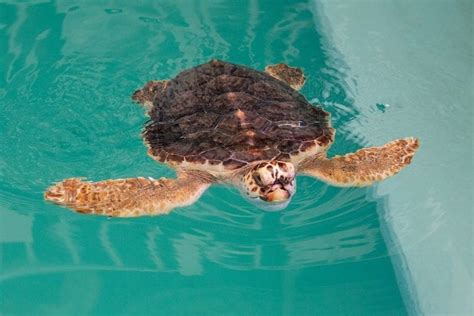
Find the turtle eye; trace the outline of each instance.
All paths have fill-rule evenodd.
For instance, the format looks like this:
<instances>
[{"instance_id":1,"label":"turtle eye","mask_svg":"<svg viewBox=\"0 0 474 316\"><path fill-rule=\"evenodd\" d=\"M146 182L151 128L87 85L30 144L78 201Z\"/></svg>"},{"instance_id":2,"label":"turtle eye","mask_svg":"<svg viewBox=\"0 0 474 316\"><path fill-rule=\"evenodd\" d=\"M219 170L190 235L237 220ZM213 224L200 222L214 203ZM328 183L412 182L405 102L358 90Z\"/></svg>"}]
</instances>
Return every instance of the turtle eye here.
<instances>
[{"instance_id":1,"label":"turtle eye","mask_svg":"<svg viewBox=\"0 0 474 316\"><path fill-rule=\"evenodd\" d=\"M257 172L256 171L253 175L253 177L255 181L258 184L256 185L263 186L263 184L260 174Z\"/></svg>"}]
</instances>

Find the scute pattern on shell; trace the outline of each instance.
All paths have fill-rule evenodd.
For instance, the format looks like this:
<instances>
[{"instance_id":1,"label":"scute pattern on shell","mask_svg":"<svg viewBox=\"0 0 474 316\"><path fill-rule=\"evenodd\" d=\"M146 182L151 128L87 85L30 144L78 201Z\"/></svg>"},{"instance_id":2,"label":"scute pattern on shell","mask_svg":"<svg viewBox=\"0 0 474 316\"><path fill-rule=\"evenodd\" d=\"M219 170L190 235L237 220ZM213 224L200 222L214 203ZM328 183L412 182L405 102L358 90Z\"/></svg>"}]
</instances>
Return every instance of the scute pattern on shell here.
<instances>
[{"instance_id":1,"label":"scute pattern on shell","mask_svg":"<svg viewBox=\"0 0 474 316\"><path fill-rule=\"evenodd\" d=\"M328 113L320 108L312 106L301 94L282 82L263 72L217 60L207 63L182 72L169 82L164 90L157 93L150 113L151 119L147 124L143 133L144 138L150 149L150 154L160 161L178 163L184 161L198 163L222 164L229 169L235 169L254 161L275 159L289 161L290 157L315 145L325 146L333 141L333 130L330 126Z\"/></svg>"}]
</instances>

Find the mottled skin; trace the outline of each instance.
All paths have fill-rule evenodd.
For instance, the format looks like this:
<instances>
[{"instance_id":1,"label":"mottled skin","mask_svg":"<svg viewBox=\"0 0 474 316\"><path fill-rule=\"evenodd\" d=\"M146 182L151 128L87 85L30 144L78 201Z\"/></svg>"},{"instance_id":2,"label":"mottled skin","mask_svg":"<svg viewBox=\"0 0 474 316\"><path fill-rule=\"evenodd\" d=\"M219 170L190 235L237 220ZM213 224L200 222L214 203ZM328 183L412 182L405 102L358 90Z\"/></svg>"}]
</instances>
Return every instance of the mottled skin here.
<instances>
[{"instance_id":1,"label":"mottled skin","mask_svg":"<svg viewBox=\"0 0 474 316\"><path fill-rule=\"evenodd\" d=\"M403 168L411 162L414 154L419 146L417 139L413 138L406 138L392 141L380 147L371 147L362 149L354 153L347 154L343 156L336 156L330 159L323 153L318 156L309 157L307 160L302 162L300 166L302 173L313 176L330 184L337 186L367 186L373 183L384 179L397 173Z\"/></svg>"},{"instance_id":2,"label":"mottled skin","mask_svg":"<svg viewBox=\"0 0 474 316\"><path fill-rule=\"evenodd\" d=\"M186 206L194 203L215 180L204 173L196 172L179 173L177 179L150 179L140 178L108 180L93 183L75 178L65 180L49 188L45 195L46 199L52 202L69 207L81 213L88 213L102 215L122 217L130 217L144 215L151 215L168 214L174 207Z\"/></svg>"},{"instance_id":3,"label":"mottled skin","mask_svg":"<svg viewBox=\"0 0 474 316\"><path fill-rule=\"evenodd\" d=\"M287 65L282 63L278 63L280 64L270 65L265 67L265 72L273 77L286 83L292 87L293 89L298 90L303 86L305 82L305 78L304 74L302 70L298 68L290 67Z\"/></svg>"},{"instance_id":4,"label":"mottled skin","mask_svg":"<svg viewBox=\"0 0 474 316\"><path fill-rule=\"evenodd\" d=\"M325 153L334 140L335 131L330 124L329 114L322 109L311 105L297 90L302 87L305 79L302 70L282 64L267 66L266 73L221 61L213 60L208 63L183 71L171 80L151 81L133 94L132 98L145 106L150 119L142 133L150 157L177 169L177 179L122 179L91 182L73 178L55 184L46 191L45 199L71 208L79 212L121 217L166 214L174 208L193 204L212 183L224 183L236 186L249 199L268 205L273 209L285 207L296 191L296 173L309 175L336 186L365 186L393 175L409 164L419 145L415 138L399 139L380 147L365 148L353 153L328 159Z\"/></svg>"}]
</instances>

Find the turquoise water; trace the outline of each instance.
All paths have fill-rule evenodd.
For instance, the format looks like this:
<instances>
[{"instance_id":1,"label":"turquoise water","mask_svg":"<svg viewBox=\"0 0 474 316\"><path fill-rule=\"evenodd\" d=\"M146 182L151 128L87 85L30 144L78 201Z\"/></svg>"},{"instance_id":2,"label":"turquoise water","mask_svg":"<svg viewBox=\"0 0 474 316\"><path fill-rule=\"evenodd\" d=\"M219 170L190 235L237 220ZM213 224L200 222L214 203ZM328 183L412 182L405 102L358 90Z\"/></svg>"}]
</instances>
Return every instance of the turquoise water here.
<instances>
[{"instance_id":1,"label":"turquoise water","mask_svg":"<svg viewBox=\"0 0 474 316\"><path fill-rule=\"evenodd\" d=\"M392 180L386 181L374 187L374 193L387 196L382 222L391 238L384 238L389 251L395 250L400 256L393 257L395 271L403 292L416 300L407 308L412 314L437 315L474 315L474 246L473 186L474 182L473 151L474 57L473 24L474 2L462 0L444 1L341 1L321 0L326 18L323 29L331 43L343 57L349 77L347 91L354 91L354 105L359 111L357 118L346 123L345 128L360 135L371 144L383 143L389 136L401 133L418 136L422 143L416 157L415 164ZM377 109L376 104L385 103L384 113Z\"/></svg>"},{"instance_id":2,"label":"turquoise water","mask_svg":"<svg viewBox=\"0 0 474 316\"><path fill-rule=\"evenodd\" d=\"M195 205L176 210L168 216L131 219L113 219L81 215L44 202L41 193L51 183L67 177L82 176L95 180L141 176L173 176L173 171L149 159L140 137L141 128L146 119L141 108L130 101L131 93L149 79L168 79L186 68L217 58L261 69L267 64L283 62L304 68L309 80L301 92L314 103L321 102L331 114L339 134L330 154L349 152L367 145L376 145L412 132L395 124L379 143L371 143L353 127L354 123L379 125L378 119L368 120L356 105L357 80L349 76L345 57L333 46L323 23L326 17L319 6L306 1L162 1L158 4L139 5L124 1L74 3L70 1L44 2L28 1L0 3L0 98L2 114L0 118L0 241L1 245L0 314L59 315L149 314L244 315L406 315L416 304L395 264L404 260L387 229L390 195L406 184L402 176L419 168L418 159L398 177L390 179L391 189L379 195L373 189L338 189L306 177L298 177L298 192L286 210L274 213L262 212L241 198L237 190L225 187L211 187ZM382 95L377 102L366 105L370 113L391 115Z\"/></svg>"}]
</instances>

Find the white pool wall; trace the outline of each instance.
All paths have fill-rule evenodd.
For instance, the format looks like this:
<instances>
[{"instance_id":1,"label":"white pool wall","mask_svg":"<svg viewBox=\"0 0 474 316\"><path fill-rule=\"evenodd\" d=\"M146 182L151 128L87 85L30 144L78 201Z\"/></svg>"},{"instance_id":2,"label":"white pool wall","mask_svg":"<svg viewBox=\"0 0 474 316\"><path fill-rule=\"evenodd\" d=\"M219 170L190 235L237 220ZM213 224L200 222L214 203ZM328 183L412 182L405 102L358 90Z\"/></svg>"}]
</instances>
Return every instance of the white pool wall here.
<instances>
[{"instance_id":1,"label":"white pool wall","mask_svg":"<svg viewBox=\"0 0 474 316\"><path fill-rule=\"evenodd\" d=\"M361 115L347 126L346 131L363 138L367 145L379 145L398 137L415 136L421 140L421 147L411 166L395 177L378 185L375 190L377 195L388 197L380 211L390 251L400 254L394 262L401 289L406 300L410 314L441 315L474 315L473 194L473 72L473 1L377 1L373 0L347 1L324 0L316 4L326 17L322 21L327 38L339 53L349 69L346 73L354 101ZM377 108L377 104L385 105L385 113Z\"/></svg>"}]
</instances>

